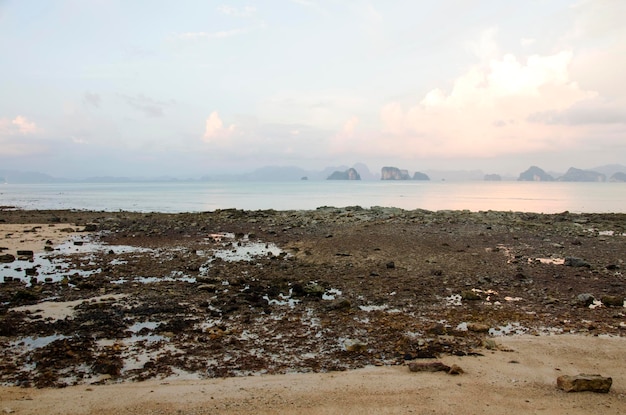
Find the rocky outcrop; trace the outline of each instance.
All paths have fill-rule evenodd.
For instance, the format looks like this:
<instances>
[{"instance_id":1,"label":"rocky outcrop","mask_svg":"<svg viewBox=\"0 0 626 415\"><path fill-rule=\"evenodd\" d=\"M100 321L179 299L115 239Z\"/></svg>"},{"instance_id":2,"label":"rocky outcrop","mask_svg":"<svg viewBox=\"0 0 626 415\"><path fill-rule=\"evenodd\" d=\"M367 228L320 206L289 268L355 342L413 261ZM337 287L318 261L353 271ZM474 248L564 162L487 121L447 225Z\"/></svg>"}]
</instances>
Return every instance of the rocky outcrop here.
<instances>
[{"instance_id":1,"label":"rocky outcrop","mask_svg":"<svg viewBox=\"0 0 626 415\"><path fill-rule=\"evenodd\" d=\"M612 182L626 182L626 173L622 172L617 172L610 177L609 181Z\"/></svg>"},{"instance_id":2,"label":"rocky outcrop","mask_svg":"<svg viewBox=\"0 0 626 415\"><path fill-rule=\"evenodd\" d=\"M501 181L502 179L500 175L496 174L487 174L484 176L484 180L487 181Z\"/></svg>"},{"instance_id":3,"label":"rocky outcrop","mask_svg":"<svg viewBox=\"0 0 626 415\"><path fill-rule=\"evenodd\" d=\"M415 172L413 176L413 180L429 181L430 179L430 178L427 174L420 172Z\"/></svg>"},{"instance_id":4,"label":"rocky outcrop","mask_svg":"<svg viewBox=\"0 0 626 415\"><path fill-rule=\"evenodd\" d=\"M572 167L566 172L566 174L558 178L558 181L571 182L602 182L606 181L606 177L604 174L593 171L587 170L583 170Z\"/></svg>"},{"instance_id":5,"label":"rocky outcrop","mask_svg":"<svg viewBox=\"0 0 626 415\"><path fill-rule=\"evenodd\" d=\"M544 170L536 166L532 166L527 170L519 175L518 181L554 181L554 179L551 175L547 174Z\"/></svg>"},{"instance_id":6,"label":"rocky outcrop","mask_svg":"<svg viewBox=\"0 0 626 415\"><path fill-rule=\"evenodd\" d=\"M383 167L381 171L381 180L410 180L409 174L407 170L402 170L396 167Z\"/></svg>"},{"instance_id":7,"label":"rocky outcrop","mask_svg":"<svg viewBox=\"0 0 626 415\"><path fill-rule=\"evenodd\" d=\"M361 178L359 174L354 168L351 168L347 170L342 172L340 171L336 171L331 174L327 179L328 180L361 180Z\"/></svg>"},{"instance_id":8,"label":"rocky outcrop","mask_svg":"<svg viewBox=\"0 0 626 415\"><path fill-rule=\"evenodd\" d=\"M565 375L557 377L557 384L558 388L563 390L566 392L575 392L588 391L600 393L608 393L612 384L612 377L605 377L598 375L578 374L580 375L572 376Z\"/></svg>"}]
</instances>

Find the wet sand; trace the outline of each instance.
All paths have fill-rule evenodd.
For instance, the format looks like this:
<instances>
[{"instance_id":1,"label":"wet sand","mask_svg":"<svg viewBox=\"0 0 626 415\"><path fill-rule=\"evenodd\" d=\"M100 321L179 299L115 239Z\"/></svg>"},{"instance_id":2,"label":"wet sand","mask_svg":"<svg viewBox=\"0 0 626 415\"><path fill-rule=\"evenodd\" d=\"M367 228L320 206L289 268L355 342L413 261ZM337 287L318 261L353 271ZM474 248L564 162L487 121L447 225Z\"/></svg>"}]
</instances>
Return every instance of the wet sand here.
<instances>
[{"instance_id":1,"label":"wet sand","mask_svg":"<svg viewBox=\"0 0 626 415\"><path fill-rule=\"evenodd\" d=\"M83 385L57 389L43 389L8 387L0 388L0 411L27 415L50 414L273 414L277 413L324 414L498 414L507 413L572 414L622 414L626 409L626 338L560 335L556 336L520 336L497 339L500 350L484 351L484 356L445 357L440 360L449 365L458 364L466 373L454 377L443 373L411 373L406 366L372 367L344 372L297 374L204 380L187 380L171 379L108 385ZM588 392L566 393L556 388L556 377L565 374L573 375L580 373L595 373L613 377L613 387L607 395Z\"/></svg>"}]
</instances>

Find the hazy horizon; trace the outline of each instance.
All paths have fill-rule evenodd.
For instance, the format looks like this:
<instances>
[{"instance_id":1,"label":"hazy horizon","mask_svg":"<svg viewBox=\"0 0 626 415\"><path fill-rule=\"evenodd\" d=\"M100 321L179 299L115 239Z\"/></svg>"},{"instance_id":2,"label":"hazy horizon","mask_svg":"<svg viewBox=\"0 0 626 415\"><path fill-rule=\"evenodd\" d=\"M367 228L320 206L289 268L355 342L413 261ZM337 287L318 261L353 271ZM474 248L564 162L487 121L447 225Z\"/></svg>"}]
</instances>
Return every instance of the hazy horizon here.
<instances>
[{"instance_id":1,"label":"hazy horizon","mask_svg":"<svg viewBox=\"0 0 626 415\"><path fill-rule=\"evenodd\" d=\"M443 170L479 170L514 177L534 164L548 171L564 172L570 167L586 169L609 164L626 164L626 85L622 80L626 67L626 3L618 0L563 0L508 3L497 1L390 2L311 0L225 1L186 1L175 4L162 1L0 0L0 91L0 164L3 169L44 172L56 177L120 176L160 176L189 177L247 172L266 166L296 166L310 171L362 162L375 174L385 165L414 171Z\"/></svg>"}]
</instances>

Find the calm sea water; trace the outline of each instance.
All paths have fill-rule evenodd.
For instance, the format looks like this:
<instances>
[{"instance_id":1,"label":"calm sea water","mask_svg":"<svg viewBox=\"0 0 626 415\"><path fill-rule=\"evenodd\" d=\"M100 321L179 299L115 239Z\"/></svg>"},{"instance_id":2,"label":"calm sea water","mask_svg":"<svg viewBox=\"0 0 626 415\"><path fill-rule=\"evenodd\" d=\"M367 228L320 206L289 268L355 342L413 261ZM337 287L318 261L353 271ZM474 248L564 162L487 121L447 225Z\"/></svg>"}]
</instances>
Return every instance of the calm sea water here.
<instances>
[{"instance_id":1,"label":"calm sea water","mask_svg":"<svg viewBox=\"0 0 626 415\"><path fill-rule=\"evenodd\" d=\"M408 209L484 211L488 210L519 211L543 213L574 212L607 212L626 213L626 183L506 182L434 182L344 181L298 181L294 182L208 182L91 184L77 183L20 185L16 184L0 185L0 205L8 205L28 209L68 209L113 211L122 210L148 212L192 212L231 208L251 210L270 209L282 210L299 209L314 209L321 206L341 207L358 205L365 208L374 206L395 207Z\"/></svg>"}]
</instances>

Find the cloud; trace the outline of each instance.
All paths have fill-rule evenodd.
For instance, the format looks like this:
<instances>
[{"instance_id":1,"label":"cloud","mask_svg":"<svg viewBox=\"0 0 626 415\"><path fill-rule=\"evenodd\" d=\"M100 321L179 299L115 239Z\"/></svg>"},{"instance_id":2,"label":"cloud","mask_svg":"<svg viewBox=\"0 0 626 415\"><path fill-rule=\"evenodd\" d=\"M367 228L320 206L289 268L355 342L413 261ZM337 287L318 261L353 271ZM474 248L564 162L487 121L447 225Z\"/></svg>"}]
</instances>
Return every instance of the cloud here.
<instances>
[{"instance_id":1,"label":"cloud","mask_svg":"<svg viewBox=\"0 0 626 415\"><path fill-rule=\"evenodd\" d=\"M0 156L19 156L29 154L39 153L43 151L45 147L40 142L38 136L42 131L35 123L24 116L18 115L12 119L8 118L0 118Z\"/></svg>"},{"instance_id":2,"label":"cloud","mask_svg":"<svg viewBox=\"0 0 626 415\"><path fill-rule=\"evenodd\" d=\"M37 126L34 122L29 120L23 116L19 115L12 119L6 118L0 118L0 136L6 137L10 136L31 135L39 132L39 128Z\"/></svg>"},{"instance_id":3,"label":"cloud","mask_svg":"<svg viewBox=\"0 0 626 415\"><path fill-rule=\"evenodd\" d=\"M96 108L100 108L101 98L99 94L89 92L85 92L83 96L83 103L87 105L90 105Z\"/></svg>"},{"instance_id":4,"label":"cloud","mask_svg":"<svg viewBox=\"0 0 626 415\"><path fill-rule=\"evenodd\" d=\"M617 102L611 102L597 98L579 102L564 110L559 111L553 110L531 113L528 119L531 122L553 125L591 125L626 124L626 106Z\"/></svg>"},{"instance_id":5,"label":"cloud","mask_svg":"<svg viewBox=\"0 0 626 415\"><path fill-rule=\"evenodd\" d=\"M12 124L17 127L18 132L23 135L27 135L37 133L38 129L34 122L30 121L25 117L21 116L17 116L16 118L12 120Z\"/></svg>"},{"instance_id":6,"label":"cloud","mask_svg":"<svg viewBox=\"0 0 626 415\"><path fill-rule=\"evenodd\" d=\"M149 117L159 118L164 116L164 107L173 103L173 101L168 102L164 102L158 101L140 94L136 96L131 96L120 94L119 95L127 104L143 113Z\"/></svg>"},{"instance_id":7,"label":"cloud","mask_svg":"<svg viewBox=\"0 0 626 415\"><path fill-rule=\"evenodd\" d=\"M249 32L249 28L239 28L235 29L213 32L192 32L182 33L176 36L180 39L187 40L198 40L205 39L205 40L226 38L240 35L245 34Z\"/></svg>"},{"instance_id":8,"label":"cloud","mask_svg":"<svg viewBox=\"0 0 626 415\"><path fill-rule=\"evenodd\" d=\"M575 138L576 133L557 129L548 123L538 124L531 114L539 114L564 111L579 102L594 98L597 94L580 88L577 83L570 80L569 69L573 53L566 50L546 56L534 55L521 59L511 54L491 59L487 63L473 66L455 80L449 93L437 87L427 93L418 104L407 108L398 102L390 102L381 109L380 115L383 126L384 140L394 140L393 149L401 148L406 156L481 157L492 157L497 155L547 150L556 148L564 142ZM480 48L482 56L495 51L496 47ZM382 147L372 151L390 151Z\"/></svg>"},{"instance_id":9,"label":"cloud","mask_svg":"<svg viewBox=\"0 0 626 415\"><path fill-rule=\"evenodd\" d=\"M213 111L206 120L205 127L205 131L203 136L203 140L208 143L218 141L231 135L235 130L235 125L231 124L230 126L225 128L223 122L216 111Z\"/></svg>"},{"instance_id":10,"label":"cloud","mask_svg":"<svg viewBox=\"0 0 626 415\"><path fill-rule=\"evenodd\" d=\"M218 7L218 11L226 15L237 17L241 17L245 18L253 16L256 12L256 8L252 6L245 6L240 8L229 6L223 5Z\"/></svg>"}]
</instances>

